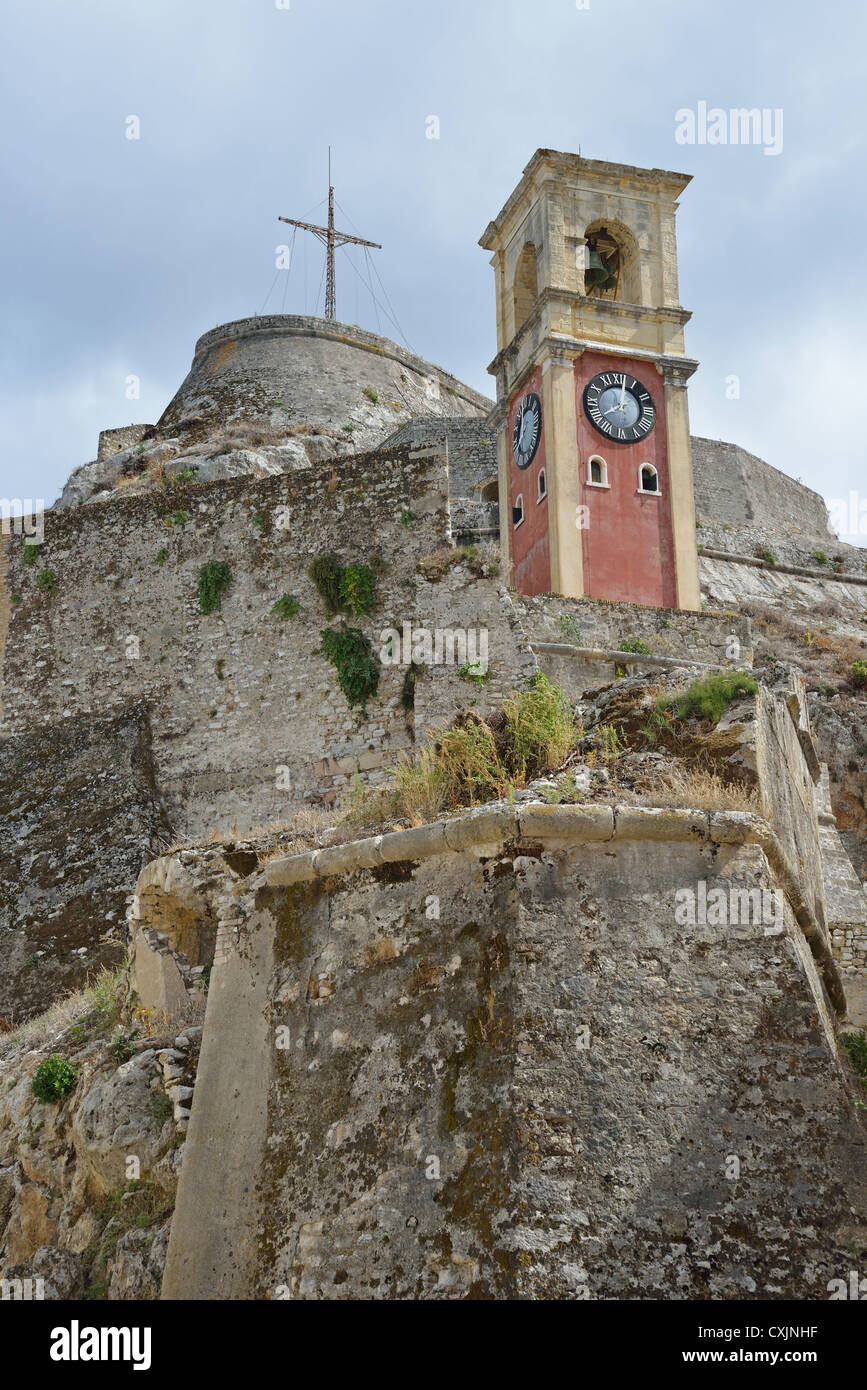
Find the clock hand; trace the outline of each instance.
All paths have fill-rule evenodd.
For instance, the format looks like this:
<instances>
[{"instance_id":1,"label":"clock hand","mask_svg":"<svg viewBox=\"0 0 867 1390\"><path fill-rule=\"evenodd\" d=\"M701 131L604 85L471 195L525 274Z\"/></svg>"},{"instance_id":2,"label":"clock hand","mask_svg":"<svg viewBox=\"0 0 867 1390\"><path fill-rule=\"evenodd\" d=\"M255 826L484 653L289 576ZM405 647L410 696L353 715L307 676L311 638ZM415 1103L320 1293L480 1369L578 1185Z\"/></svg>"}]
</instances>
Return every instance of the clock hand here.
<instances>
[{"instance_id":1,"label":"clock hand","mask_svg":"<svg viewBox=\"0 0 867 1390\"><path fill-rule=\"evenodd\" d=\"M621 397L620 402L620 409L624 408L626 387L625 384L625 374L624 379L622 385Z\"/></svg>"}]
</instances>

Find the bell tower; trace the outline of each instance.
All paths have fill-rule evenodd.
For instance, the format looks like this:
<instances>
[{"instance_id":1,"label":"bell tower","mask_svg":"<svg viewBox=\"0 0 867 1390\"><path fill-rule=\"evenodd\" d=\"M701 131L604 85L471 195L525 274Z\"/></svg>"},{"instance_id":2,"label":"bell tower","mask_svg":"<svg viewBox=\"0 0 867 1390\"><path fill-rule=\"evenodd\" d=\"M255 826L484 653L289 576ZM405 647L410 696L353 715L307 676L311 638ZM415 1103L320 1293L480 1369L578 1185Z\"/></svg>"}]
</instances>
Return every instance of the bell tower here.
<instances>
[{"instance_id":1,"label":"bell tower","mask_svg":"<svg viewBox=\"0 0 867 1390\"><path fill-rule=\"evenodd\" d=\"M496 376L501 540L505 570L519 591L596 597L697 610L701 607L686 384L698 364L684 354L684 326L691 316L679 305L675 227L677 200L691 176L589 160L573 154L537 149L513 194L480 239L495 271L498 354L488 370Z\"/></svg>"}]
</instances>

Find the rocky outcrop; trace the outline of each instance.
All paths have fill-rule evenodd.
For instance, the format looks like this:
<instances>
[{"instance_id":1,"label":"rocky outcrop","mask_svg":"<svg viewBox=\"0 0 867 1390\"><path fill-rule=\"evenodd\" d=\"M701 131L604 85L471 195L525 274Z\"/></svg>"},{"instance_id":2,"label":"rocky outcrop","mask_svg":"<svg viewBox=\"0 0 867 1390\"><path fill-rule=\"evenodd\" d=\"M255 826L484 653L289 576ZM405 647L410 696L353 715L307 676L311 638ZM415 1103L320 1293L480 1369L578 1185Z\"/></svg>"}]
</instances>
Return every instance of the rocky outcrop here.
<instances>
[{"instance_id":1,"label":"rocky outcrop","mask_svg":"<svg viewBox=\"0 0 867 1390\"><path fill-rule=\"evenodd\" d=\"M189 1024L178 1033L136 1037L120 1032L75 1047L75 1035L85 1031L90 1012L83 1013L76 1022L33 1047L8 1045L0 1060L0 1279L41 1284L40 1298L154 1298L158 1294L196 1073L202 1027ZM69 1094L48 1104L38 1100L30 1088L38 1068L52 1052L65 1057L75 1069L75 1083Z\"/></svg>"}]
</instances>

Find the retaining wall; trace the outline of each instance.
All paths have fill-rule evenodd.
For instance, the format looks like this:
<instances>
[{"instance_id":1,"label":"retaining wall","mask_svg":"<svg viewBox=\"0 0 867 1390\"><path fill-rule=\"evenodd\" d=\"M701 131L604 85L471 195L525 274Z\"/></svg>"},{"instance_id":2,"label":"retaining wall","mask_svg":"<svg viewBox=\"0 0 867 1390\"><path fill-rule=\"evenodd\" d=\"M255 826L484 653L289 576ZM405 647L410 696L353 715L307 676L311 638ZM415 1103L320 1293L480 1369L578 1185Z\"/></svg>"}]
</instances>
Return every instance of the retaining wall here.
<instances>
[{"instance_id":1,"label":"retaining wall","mask_svg":"<svg viewBox=\"0 0 867 1390\"><path fill-rule=\"evenodd\" d=\"M233 889L237 917L220 928L193 1108L162 1292L163 1298L442 1299L483 1298L827 1298L829 1280L846 1276L867 1209L864 1142L838 1056L832 1016L807 942L786 896L784 922L713 925L678 920L678 893L698 886L773 891L780 848L760 818L745 815L537 805L482 810L439 824L267 864Z\"/></svg>"}]
</instances>

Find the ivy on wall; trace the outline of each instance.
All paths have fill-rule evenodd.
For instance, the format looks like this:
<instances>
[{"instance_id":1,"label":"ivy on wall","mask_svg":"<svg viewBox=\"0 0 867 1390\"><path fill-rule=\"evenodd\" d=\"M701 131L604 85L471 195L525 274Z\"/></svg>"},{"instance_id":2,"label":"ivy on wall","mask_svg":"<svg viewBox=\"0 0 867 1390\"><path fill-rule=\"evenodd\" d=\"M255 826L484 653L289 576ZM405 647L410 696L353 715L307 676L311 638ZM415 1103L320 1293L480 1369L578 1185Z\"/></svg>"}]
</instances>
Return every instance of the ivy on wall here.
<instances>
[{"instance_id":1,"label":"ivy on wall","mask_svg":"<svg viewBox=\"0 0 867 1390\"><path fill-rule=\"evenodd\" d=\"M227 590L231 582L231 573L229 565L222 561L211 561L201 567L197 581L197 588L200 613L208 615L221 610L221 601L223 593Z\"/></svg>"},{"instance_id":2,"label":"ivy on wall","mask_svg":"<svg viewBox=\"0 0 867 1390\"><path fill-rule=\"evenodd\" d=\"M344 622L339 629L326 629L321 632L322 644L317 654L324 655L336 669L339 684L351 708L359 708L363 717L367 717L367 701L377 692L380 674L380 668L370 639L358 628L348 628Z\"/></svg>"},{"instance_id":3,"label":"ivy on wall","mask_svg":"<svg viewBox=\"0 0 867 1390\"><path fill-rule=\"evenodd\" d=\"M324 600L329 617L341 614L367 615L372 612L376 601L376 574L369 564L352 564L344 566L332 552L317 556L310 568L309 575Z\"/></svg>"}]
</instances>

